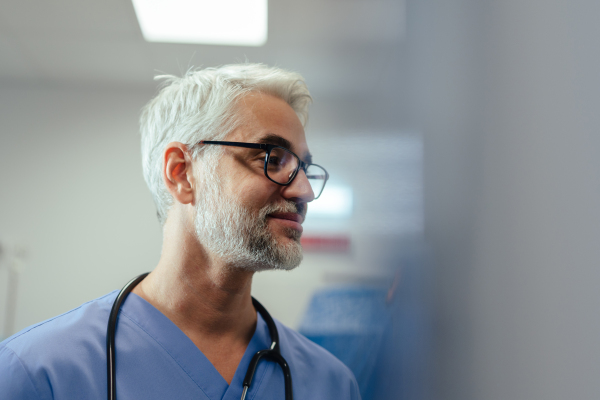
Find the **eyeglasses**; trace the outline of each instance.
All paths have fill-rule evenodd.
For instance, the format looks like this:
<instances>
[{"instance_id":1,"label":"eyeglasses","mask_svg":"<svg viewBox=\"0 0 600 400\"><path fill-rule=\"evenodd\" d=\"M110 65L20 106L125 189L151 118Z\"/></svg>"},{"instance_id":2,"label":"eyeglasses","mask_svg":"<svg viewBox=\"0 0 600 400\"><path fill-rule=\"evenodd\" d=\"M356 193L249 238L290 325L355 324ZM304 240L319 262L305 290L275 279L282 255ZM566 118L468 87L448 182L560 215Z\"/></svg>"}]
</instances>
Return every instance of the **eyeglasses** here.
<instances>
[{"instance_id":1,"label":"eyeglasses","mask_svg":"<svg viewBox=\"0 0 600 400\"><path fill-rule=\"evenodd\" d=\"M329 175L325 169L317 164L307 163L303 161L295 154L289 150L280 146L271 144L264 144L237 142L219 141L200 141L200 144L211 145L220 145L256 149L263 149L266 153L264 167L264 173L267 178L278 185L286 186L291 184L297 175L298 172L301 168L305 173L316 199L320 196L329 177Z\"/></svg>"}]
</instances>

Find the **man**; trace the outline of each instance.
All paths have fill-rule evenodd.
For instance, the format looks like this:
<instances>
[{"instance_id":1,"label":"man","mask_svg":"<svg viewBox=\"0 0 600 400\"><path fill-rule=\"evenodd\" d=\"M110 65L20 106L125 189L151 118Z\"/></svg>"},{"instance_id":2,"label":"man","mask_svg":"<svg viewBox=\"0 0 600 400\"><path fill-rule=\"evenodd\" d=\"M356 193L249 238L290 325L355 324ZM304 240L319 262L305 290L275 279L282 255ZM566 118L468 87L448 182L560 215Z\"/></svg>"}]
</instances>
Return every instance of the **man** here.
<instances>
[{"instance_id":1,"label":"man","mask_svg":"<svg viewBox=\"0 0 600 400\"><path fill-rule=\"evenodd\" d=\"M261 65L244 64L190 72L184 78L167 77L167 86L145 107L141 119L143 169L163 227L162 255L155 269L136 286L121 306L116 333L116 392L119 399L241 399L285 399L284 372L271 358L259 362L251 385L244 394L242 382L254 353L271 347L271 335L263 317L257 313L250 296L252 275L259 270L296 268L303 257L299 240L308 203L321 193L328 174L318 165L312 165L303 127L311 98L300 75ZM67 313L24 330L0 344L0 399L107 399L106 326L116 291ZM287 361L292 379L295 399L360 399L358 388L352 373L331 354L276 321L281 356Z\"/></svg>"}]
</instances>

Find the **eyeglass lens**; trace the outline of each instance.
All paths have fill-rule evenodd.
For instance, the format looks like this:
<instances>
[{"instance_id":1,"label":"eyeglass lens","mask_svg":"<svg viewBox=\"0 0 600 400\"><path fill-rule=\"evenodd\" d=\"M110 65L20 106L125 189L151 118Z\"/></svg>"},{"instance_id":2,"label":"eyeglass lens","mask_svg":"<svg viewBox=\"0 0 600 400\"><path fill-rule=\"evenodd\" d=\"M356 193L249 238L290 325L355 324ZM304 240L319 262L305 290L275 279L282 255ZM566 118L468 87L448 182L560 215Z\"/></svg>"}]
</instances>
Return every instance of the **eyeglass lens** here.
<instances>
[{"instance_id":1,"label":"eyeglass lens","mask_svg":"<svg viewBox=\"0 0 600 400\"><path fill-rule=\"evenodd\" d=\"M299 161L295 155L285 149L276 147L271 150L267 163L267 174L269 178L281 184L285 184L289 183L298 167ZM326 173L321 167L314 165L310 165L306 171L306 175L310 184L315 197L319 196L325 183L326 177Z\"/></svg>"},{"instance_id":2,"label":"eyeglass lens","mask_svg":"<svg viewBox=\"0 0 600 400\"><path fill-rule=\"evenodd\" d=\"M324 169L316 165L310 165L307 169L306 174L309 182L313 191L315 198L320 196L327 179L327 175Z\"/></svg>"}]
</instances>

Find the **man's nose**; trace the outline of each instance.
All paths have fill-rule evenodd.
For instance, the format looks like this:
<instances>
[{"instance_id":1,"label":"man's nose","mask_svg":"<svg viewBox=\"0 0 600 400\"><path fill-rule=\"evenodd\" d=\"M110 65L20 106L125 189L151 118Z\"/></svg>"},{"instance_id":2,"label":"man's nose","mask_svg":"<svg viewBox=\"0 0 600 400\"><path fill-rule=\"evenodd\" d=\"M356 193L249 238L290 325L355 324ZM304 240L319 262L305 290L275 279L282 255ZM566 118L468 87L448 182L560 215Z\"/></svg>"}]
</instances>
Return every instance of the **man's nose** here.
<instances>
[{"instance_id":1,"label":"man's nose","mask_svg":"<svg viewBox=\"0 0 600 400\"><path fill-rule=\"evenodd\" d=\"M297 199L302 202L308 203L314 200L315 196L309 181L304 170L300 169L297 174L293 181L288 185L284 187L283 194L285 198L290 199Z\"/></svg>"}]
</instances>

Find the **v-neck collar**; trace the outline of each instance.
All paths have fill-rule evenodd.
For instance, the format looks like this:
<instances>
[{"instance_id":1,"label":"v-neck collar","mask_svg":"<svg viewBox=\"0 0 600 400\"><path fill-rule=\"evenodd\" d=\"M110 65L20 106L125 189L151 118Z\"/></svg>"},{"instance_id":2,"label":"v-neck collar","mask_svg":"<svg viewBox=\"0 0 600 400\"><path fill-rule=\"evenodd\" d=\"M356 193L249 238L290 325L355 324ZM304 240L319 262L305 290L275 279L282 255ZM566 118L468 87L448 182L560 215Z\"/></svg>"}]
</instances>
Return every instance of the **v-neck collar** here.
<instances>
[{"instance_id":1,"label":"v-neck collar","mask_svg":"<svg viewBox=\"0 0 600 400\"><path fill-rule=\"evenodd\" d=\"M212 364L191 340L169 319L151 304L132 292L122 305L121 312L143 329L165 350L210 400L236 400L241 398L242 392L242 383L249 365L250 361L255 353L270 346L270 338L267 326L261 315L257 312L257 322L256 329L229 385ZM273 363L263 363L259 364L247 398L252 399L259 389L266 373L272 371Z\"/></svg>"}]
</instances>

